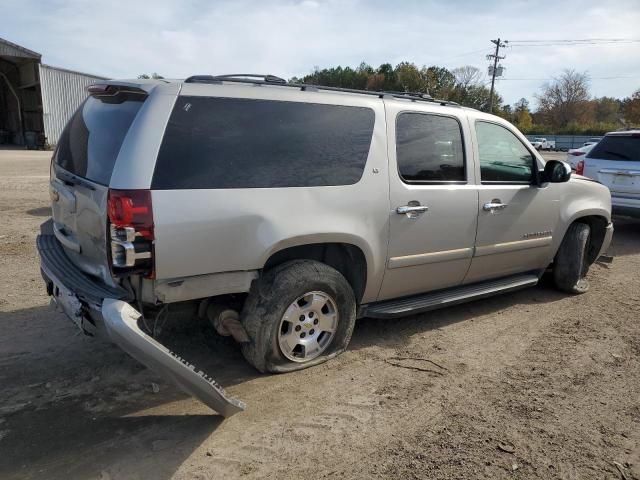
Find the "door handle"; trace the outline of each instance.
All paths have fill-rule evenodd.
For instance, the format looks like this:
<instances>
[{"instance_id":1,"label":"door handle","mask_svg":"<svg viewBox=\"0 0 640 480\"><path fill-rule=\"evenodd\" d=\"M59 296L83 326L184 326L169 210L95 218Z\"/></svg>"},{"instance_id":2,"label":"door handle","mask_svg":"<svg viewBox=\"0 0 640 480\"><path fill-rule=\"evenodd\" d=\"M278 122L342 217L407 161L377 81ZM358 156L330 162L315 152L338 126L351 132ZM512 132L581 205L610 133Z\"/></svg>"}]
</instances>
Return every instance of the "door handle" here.
<instances>
[{"instance_id":1,"label":"door handle","mask_svg":"<svg viewBox=\"0 0 640 480\"><path fill-rule=\"evenodd\" d=\"M501 210L505 209L508 205L503 203L498 199L495 199L490 202L484 204L483 206L483 210L492 212L496 210Z\"/></svg>"},{"instance_id":2,"label":"door handle","mask_svg":"<svg viewBox=\"0 0 640 480\"><path fill-rule=\"evenodd\" d=\"M407 205L403 206L396 207L396 213L401 214L406 214L408 217L413 218L427 211L428 211L428 206L414 205Z\"/></svg>"}]
</instances>

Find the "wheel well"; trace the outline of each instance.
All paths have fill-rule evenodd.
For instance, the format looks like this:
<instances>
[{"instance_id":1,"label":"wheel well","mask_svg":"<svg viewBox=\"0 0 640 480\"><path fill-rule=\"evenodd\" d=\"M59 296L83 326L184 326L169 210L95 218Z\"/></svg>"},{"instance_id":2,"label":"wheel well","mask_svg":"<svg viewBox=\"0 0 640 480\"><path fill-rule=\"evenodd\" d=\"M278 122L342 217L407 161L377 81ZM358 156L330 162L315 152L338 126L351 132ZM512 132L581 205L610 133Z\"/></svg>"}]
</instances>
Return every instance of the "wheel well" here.
<instances>
[{"instance_id":1,"label":"wheel well","mask_svg":"<svg viewBox=\"0 0 640 480\"><path fill-rule=\"evenodd\" d=\"M599 252L605 237L607 224L608 223L605 217L595 216L587 216L576 219L575 222L587 224L590 228L590 233L587 248L587 260L588 264L592 264L598 258L596 258Z\"/></svg>"},{"instance_id":2,"label":"wheel well","mask_svg":"<svg viewBox=\"0 0 640 480\"><path fill-rule=\"evenodd\" d=\"M323 243L290 247L279 251L271 255L264 266L264 271L290 260L306 259L315 260L326 264L334 268L342 274L352 287L357 302L359 305L365 291L367 275L367 266L365 257L361 249L351 244L339 243Z\"/></svg>"}]
</instances>

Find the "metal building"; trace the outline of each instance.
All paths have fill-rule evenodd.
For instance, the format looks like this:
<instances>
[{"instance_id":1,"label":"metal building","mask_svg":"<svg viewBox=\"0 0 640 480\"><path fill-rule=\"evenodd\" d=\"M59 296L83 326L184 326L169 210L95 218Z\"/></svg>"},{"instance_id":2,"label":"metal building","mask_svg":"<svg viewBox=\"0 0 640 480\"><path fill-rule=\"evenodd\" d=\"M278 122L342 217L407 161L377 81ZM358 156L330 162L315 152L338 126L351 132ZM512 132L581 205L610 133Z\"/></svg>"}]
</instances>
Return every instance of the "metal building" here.
<instances>
[{"instance_id":1,"label":"metal building","mask_svg":"<svg viewBox=\"0 0 640 480\"><path fill-rule=\"evenodd\" d=\"M86 86L107 78L41 64L41 54L0 38L0 144L12 144L33 147L56 144L64 126L75 110L87 96Z\"/></svg>"}]
</instances>

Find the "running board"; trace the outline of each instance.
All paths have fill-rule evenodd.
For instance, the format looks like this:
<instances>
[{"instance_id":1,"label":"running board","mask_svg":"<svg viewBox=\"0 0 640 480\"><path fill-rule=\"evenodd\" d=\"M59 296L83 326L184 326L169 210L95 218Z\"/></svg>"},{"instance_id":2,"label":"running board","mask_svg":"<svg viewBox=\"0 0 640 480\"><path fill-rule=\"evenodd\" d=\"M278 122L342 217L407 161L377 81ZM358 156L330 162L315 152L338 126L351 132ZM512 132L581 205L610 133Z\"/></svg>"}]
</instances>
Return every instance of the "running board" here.
<instances>
[{"instance_id":1,"label":"running board","mask_svg":"<svg viewBox=\"0 0 640 480\"><path fill-rule=\"evenodd\" d=\"M533 274L524 274L486 282L460 286L444 290L413 296L373 303L362 306L358 317L367 317L387 319L395 318L445 307L510 291L536 285L538 281L538 276Z\"/></svg>"},{"instance_id":2,"label":"running board","mask_svg":"<svg viewBox=\"0 0 640 480\"><path fill-rule=\"evenodd\" d=\"M107 298L103 300L102 313L108 333L114 342L126 352L144 365L171 380L182 389L222 415L228 417L245 409L245 404L239 400L229 397L220 385L202 371L197 371L195 367L142 331L137 324L141 314L127 303L120 300Z\"/></svg>"}]
</instances>

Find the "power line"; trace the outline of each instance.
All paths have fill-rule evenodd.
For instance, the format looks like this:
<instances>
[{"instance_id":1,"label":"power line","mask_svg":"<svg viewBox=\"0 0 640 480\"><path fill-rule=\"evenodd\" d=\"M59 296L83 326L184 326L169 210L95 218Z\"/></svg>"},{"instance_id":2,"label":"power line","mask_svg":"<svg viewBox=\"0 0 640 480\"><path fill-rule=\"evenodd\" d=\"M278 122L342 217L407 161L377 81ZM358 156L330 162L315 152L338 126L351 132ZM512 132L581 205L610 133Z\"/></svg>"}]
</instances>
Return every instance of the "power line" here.
<instances>
[{"instance_id":1,"label":"power line","mask_svg":"<svg viewBox=\"0 0 640 480\"><path fill-rule=\"evenodd\" d=\"M617 75L615 76L591 77L590 76L590 80L600 80L621 79L636 79L640 78L640 75ZM502 78L501 81L507 80L508 81L544 81L553 80L553 78Z\"/></svg>"},{"instance_id":2,"label":"power line","mask_svg":"<svg viewBox=\"0 0 640 480\"><path fill-rule=\"evenodd\" d=\"M541 39L513 40L508 43L527 43L550 42L558 43L563 42L640 42L640 39L622 38L586 38L582 39Z\"/></svg>"},{"instance_id":3,"label":"power line","mask_svg":"<svg viewBox=\"0 0 640 480\"><path fill-rule=\"evenodd\" d=\"M518 41L516 40L509 42L509 46L514 47L537 47L560 46L571 46L594 45L628 45L640 43L640 39L586 39L564 40L547 40L541 39L539 40L524 40Z\"/></svg>"}]
</instances>

